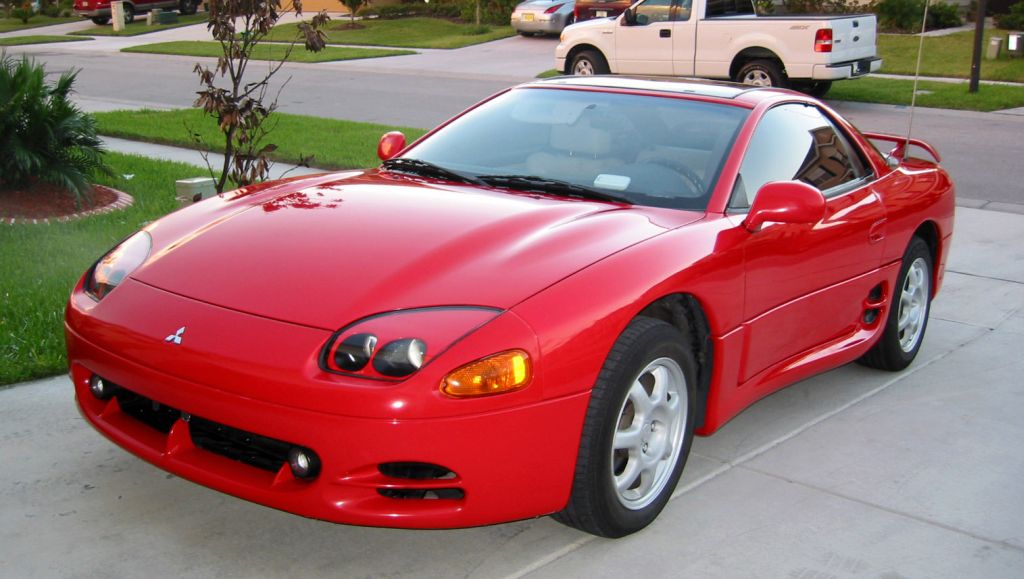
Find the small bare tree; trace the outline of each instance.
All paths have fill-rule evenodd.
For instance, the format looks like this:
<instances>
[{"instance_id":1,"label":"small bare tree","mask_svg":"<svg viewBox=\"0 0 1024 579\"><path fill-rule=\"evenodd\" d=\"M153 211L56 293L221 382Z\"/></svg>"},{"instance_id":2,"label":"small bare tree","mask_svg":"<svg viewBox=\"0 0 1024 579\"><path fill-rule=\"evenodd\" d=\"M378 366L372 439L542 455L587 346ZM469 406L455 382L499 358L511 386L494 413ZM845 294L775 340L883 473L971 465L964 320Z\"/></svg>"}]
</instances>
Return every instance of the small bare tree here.
<instances>
[{"instance_id":1,"label":"small bare tree","mask_svg":"<svg viewBox=\"0 0 1024 579\"><path fill-rule=\"evenodd\" d=\"M355 19L356 13L365 5L369 5L371 0L339 0L342 4L348 8L350 17L349 28L356 28Z\"/></svg>"},{"instance_id":2,"label":"small bare tree","mask_svg":"<svg viewBox=\"0 0 1024 579\"><path fill-rule=\"evenodd\" d=\"M222 53L213 69L198 62L194 69L202 87L194 104L217 121L224 138L223 165L219 175L209 163L208 155L203 154L219 192L223 192L229 181L240 187L266 179L271 165L267 155L276 149L275 145L263 142L273 127L266 122L277 107L277 95L270 103L266 102L270 80L281 68L301 40L305 49L315 52L324 49L326 37L320 29L330 18L322 11L309 22L300 23L297 37L285 47L279 59L273 59L264 76L245 78L254 51L271 32L281 16L282 0L207 0L208 18L207 26L213 37L221 45ZM301 0L291 0L296 16L301 16ZM226 88L217 85L220 78L226 80Z\"/></svg>"}]
</instances>

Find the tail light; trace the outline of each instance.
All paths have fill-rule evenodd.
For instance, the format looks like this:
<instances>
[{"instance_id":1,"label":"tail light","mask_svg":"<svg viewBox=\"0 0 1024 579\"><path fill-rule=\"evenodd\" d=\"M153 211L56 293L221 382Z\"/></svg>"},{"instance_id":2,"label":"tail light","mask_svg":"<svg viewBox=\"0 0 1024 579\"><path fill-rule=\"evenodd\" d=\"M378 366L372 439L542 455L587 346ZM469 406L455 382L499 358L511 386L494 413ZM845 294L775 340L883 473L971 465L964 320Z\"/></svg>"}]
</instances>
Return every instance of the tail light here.
<instances>
[{"instance_id":1,"label":"tail light","mask_svg":"<svg viewBox=\"0 0 1024 579\"><path fill-rule=\"evenodd\" d=\"M562 4L556 4L548 8L544 13L547 14L552 14L554 13L562 7L564 3Z\"/></svg>"},{"instance_id":2,"label":"tail light","mask_svg":"<svg viewBox=\"0 0 1024 579\"><path fill-rule=\"evenodd\" d=\"M579 21L580 14L580 10L579 6L575 5L574 6L573 10L574 20Z\"/></svg>"},{"instance_id":3,"label":"tail light","mask_svg":"<svg viewBox=\"0 0 1024 579\"><path fill-rule=\"evenodd\" d=\"M817 30L815 34L814 47L814 52L832 52L833 44L833 30L829 28Z\"/></svg>"}]
</instances>

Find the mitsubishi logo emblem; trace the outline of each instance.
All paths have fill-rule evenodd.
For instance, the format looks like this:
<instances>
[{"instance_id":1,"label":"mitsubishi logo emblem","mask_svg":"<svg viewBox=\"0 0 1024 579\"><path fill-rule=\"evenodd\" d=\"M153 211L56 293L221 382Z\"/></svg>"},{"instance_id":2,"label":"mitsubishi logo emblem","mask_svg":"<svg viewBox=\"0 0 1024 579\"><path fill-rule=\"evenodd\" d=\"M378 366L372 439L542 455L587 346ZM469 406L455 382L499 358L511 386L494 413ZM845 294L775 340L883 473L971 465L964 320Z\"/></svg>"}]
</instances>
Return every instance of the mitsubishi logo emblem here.
<instances>
[{"instance_id":1,"label":"mitsubishi logo emblem","mask_svg":"<svg viewBox=\"0 0 1024 579\"><path fill-rule=\"evenodd\" d=\"M182 326L174 333L169 335L165 338L165 342L172 343L179 346L182 342L182 337L187 327Z\"/></svg>"}]
</instances>

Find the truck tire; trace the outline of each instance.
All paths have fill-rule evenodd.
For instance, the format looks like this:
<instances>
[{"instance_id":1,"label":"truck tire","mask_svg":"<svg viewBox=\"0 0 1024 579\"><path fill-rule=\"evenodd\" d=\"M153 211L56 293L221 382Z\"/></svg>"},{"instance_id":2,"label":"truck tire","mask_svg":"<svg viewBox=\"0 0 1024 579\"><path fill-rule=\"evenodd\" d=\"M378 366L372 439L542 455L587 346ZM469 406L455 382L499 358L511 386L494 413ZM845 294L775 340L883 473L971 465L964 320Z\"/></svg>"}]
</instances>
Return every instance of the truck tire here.
<instances>
[{"instance_id":1,"label":"truck tire","mask_svg":"<svg viewBox=\"0 0 1024 579\"><path fill-rule=\"evenodd\" d=\"M584 50L577 54L573 59L570 67L569 74L583 76L609 74L610 70L606 61L603 56L596 52L591 50Z\"/></svg>"},{"instance_id":2,"label":"truck tire","mask_svg":"<svg viewBox=\"0 0 1024 579\"><path fill-rule=\"evenodd\" d=\"M832 85L832 81L825 80L827 81L808 81L794 82L793 86L796 90L817 98L823 98L830 89Z\"/></svg>"},{"instance_id":3,"label":"truck tire","mask_svg":"<svg viewBox=\"0 0 1024 579\"><path fill-rule=\"evenodd\" d=\"M198 0L180 0L179 5L179 13L182 15L192 15L196 13L198 5Z\"/></svg>"},{"instance_id":4,"label":"truck tire","mask_svg":"<svg viewBox=\"0 0 1024 579\"><path fill-rule=\"evenodd\" d=\"M747 62L740 68L733 81L752 86L786 88L788 85L788 81L781 69L778 62L772 60L762 59L758 59Z\"/></svg>"},{"instance_id":5,"label":"truck tire","mask_svg":"<svg viewBox=\"0 0 1024 579\"><path fill-rule=\"evenodd\" d=\"M91 18L92 22L93 22L98 25L103 25L107 24L110 20L110 18L109 17L105 17L99 16L101 17L95 17Z\"/></svg>"}]
</instances>

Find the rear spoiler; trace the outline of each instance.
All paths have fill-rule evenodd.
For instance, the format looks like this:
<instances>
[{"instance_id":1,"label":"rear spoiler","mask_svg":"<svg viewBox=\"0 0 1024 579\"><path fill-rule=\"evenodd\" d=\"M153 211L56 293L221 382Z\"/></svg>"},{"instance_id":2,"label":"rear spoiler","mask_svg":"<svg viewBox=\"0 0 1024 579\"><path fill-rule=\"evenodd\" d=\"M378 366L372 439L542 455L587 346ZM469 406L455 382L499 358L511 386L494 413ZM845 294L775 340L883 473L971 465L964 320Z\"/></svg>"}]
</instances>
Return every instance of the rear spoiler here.
<instances>
[{"instance_id":1,"label":"rear spoiler","mask_svg":"<svg viewBox=\"0 0 1024 579\"><path fill-rule=\"evenodd\" d=\"M889 142L895 144L895 147L889 151L888 156L901 160L906 159L906 149L908 146L915 146L929 153L937 164L941 162L941 158L938 152L930 145L922 140L901 136L870 132L863 132L862 135L869 140L875 140Z\"/></svg>"}]
</instances>

